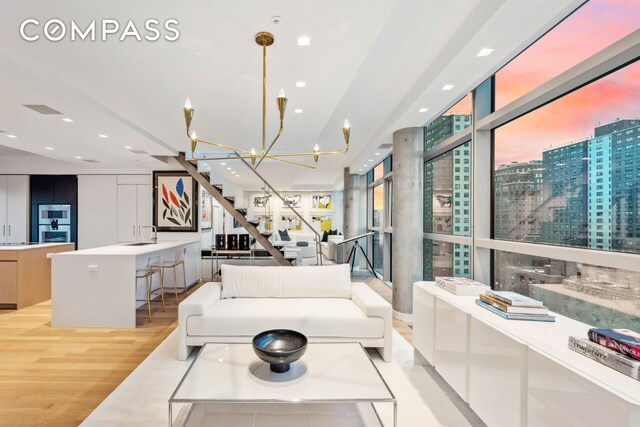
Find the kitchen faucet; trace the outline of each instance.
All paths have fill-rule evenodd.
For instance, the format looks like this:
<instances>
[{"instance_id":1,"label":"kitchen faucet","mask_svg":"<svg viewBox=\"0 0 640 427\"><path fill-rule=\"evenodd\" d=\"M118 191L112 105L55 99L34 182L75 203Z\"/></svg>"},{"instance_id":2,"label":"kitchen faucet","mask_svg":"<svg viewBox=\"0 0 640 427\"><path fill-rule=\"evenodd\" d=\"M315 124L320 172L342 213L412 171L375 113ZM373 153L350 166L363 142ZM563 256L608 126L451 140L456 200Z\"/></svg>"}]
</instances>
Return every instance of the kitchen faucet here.
<instances>
[{"instance_id":1,"label":"kitchen faucet","mask_svg":"<svg viewBox=\"0 0 640 427\"><path fill-rule=\"evenodd\" d=\"M152 240L154 244L156 244L158 243L157 230L156 226L152 225L148 225L150 226L143 226L140 228L144 229L147 228L151 228L153 232L153 236L151 240Z\"/></svg>"}]
</instances>

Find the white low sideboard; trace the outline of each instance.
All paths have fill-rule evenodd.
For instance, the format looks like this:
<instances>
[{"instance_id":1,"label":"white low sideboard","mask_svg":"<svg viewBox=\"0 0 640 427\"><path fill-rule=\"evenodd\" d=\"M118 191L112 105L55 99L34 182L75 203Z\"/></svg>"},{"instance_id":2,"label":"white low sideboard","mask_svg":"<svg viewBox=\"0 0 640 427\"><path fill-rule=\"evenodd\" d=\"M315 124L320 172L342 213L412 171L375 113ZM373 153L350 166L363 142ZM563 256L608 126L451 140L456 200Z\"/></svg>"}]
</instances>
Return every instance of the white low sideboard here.
<instances>
[{"instance_id":1,"label":"white low sideboard","mask_svg":"<svg viewBox=\"0 0 640 427\"><path fill-rule=\"evenodd\" d=\"M488 426L564 427L573 426L640 426L640 383L569 349L567 345L568 337L572 335L586 338L589 325L558 315L554 323L514 321L504 319L476 305L474 297L456 296L438 287L432 282L416 282L414 286L414 308L413 343L416 351L415 362L432 364L440 374Z\"/></svg>"}]
</instances>

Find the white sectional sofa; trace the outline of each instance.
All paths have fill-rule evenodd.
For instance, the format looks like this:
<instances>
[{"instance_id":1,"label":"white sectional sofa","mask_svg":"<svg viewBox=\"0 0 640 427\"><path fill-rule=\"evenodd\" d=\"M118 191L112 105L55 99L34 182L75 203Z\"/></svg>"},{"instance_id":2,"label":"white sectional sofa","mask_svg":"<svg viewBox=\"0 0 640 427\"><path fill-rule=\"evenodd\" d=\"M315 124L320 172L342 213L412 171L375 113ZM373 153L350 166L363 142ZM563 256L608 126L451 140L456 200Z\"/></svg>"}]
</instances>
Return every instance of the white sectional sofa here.
<instances>
[{"instance_id":1,"label":"white sectional sofa","mask_svg":"<svg viewBox=\"0 0 640 427\"><path fill-rule=\"evenodd\" d=\"M265 330L283 328L296 330L306 335L310 342L360 342L363 346L376 348L385 361L390 361L392 352L392 308L386 301L364 283L351 283L349 264L295 267L263 267L222 265L222 282L208 282L179 304L179 360L185 360L193 348L208 342L251 342L252 337Z\"/></svg>"}]
</instances>

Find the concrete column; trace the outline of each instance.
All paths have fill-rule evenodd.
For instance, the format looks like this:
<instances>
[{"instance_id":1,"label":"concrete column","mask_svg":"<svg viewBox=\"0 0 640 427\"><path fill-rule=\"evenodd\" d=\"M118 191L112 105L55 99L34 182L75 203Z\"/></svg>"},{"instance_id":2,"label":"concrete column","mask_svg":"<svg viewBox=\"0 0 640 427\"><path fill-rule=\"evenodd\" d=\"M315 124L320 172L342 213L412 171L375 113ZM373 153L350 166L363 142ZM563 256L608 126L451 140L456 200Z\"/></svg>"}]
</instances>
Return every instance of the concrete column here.
<instances>
[{"instance_id":1,"label":"concrete column","mask_svg":"<svg viewBox=\"0 0 640 427\"><path fill-rule=\"evenodd\" d=\"M359 176L355 174L350 173L349 167L344 168L344 235L346 240L359 234L358 232L360 219L359 218L360 199L359 180Z\"/></svg>"},{"instance_id":2,"label":"concrete column","mask_svg":"<svg viewBox=\"0 0 640 427\"><path fill-rule=\"evenodd\" d=\"M402 320L412 321L413 295L413 283L422 280L423 270L423 151L424 129L419 127L401 129L393 133L393 245L392 249L393 263L392 271L393 275L393 286L392 303L395 317Z\"/></svg>"}]
</instances>

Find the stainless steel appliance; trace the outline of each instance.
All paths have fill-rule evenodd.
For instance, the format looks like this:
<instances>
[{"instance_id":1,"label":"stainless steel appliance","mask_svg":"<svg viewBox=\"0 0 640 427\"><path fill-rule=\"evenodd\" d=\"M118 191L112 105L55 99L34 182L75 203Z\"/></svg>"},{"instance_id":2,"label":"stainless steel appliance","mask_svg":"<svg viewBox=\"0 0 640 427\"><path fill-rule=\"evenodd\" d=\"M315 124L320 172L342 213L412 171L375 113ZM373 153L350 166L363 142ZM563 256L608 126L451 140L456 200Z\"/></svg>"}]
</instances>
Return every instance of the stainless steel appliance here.
<instances>
[{"instance_id":1,"label":"stainless steel appliance","mask_svg":"<svg viewBox=\"0 0 640 427\"><path fill-rule=\"evenodd\" d=\"M40 243L66 243L70 242L71 226L71 205L38 205L38 239Z\"/></svg>"}]
</instances>

